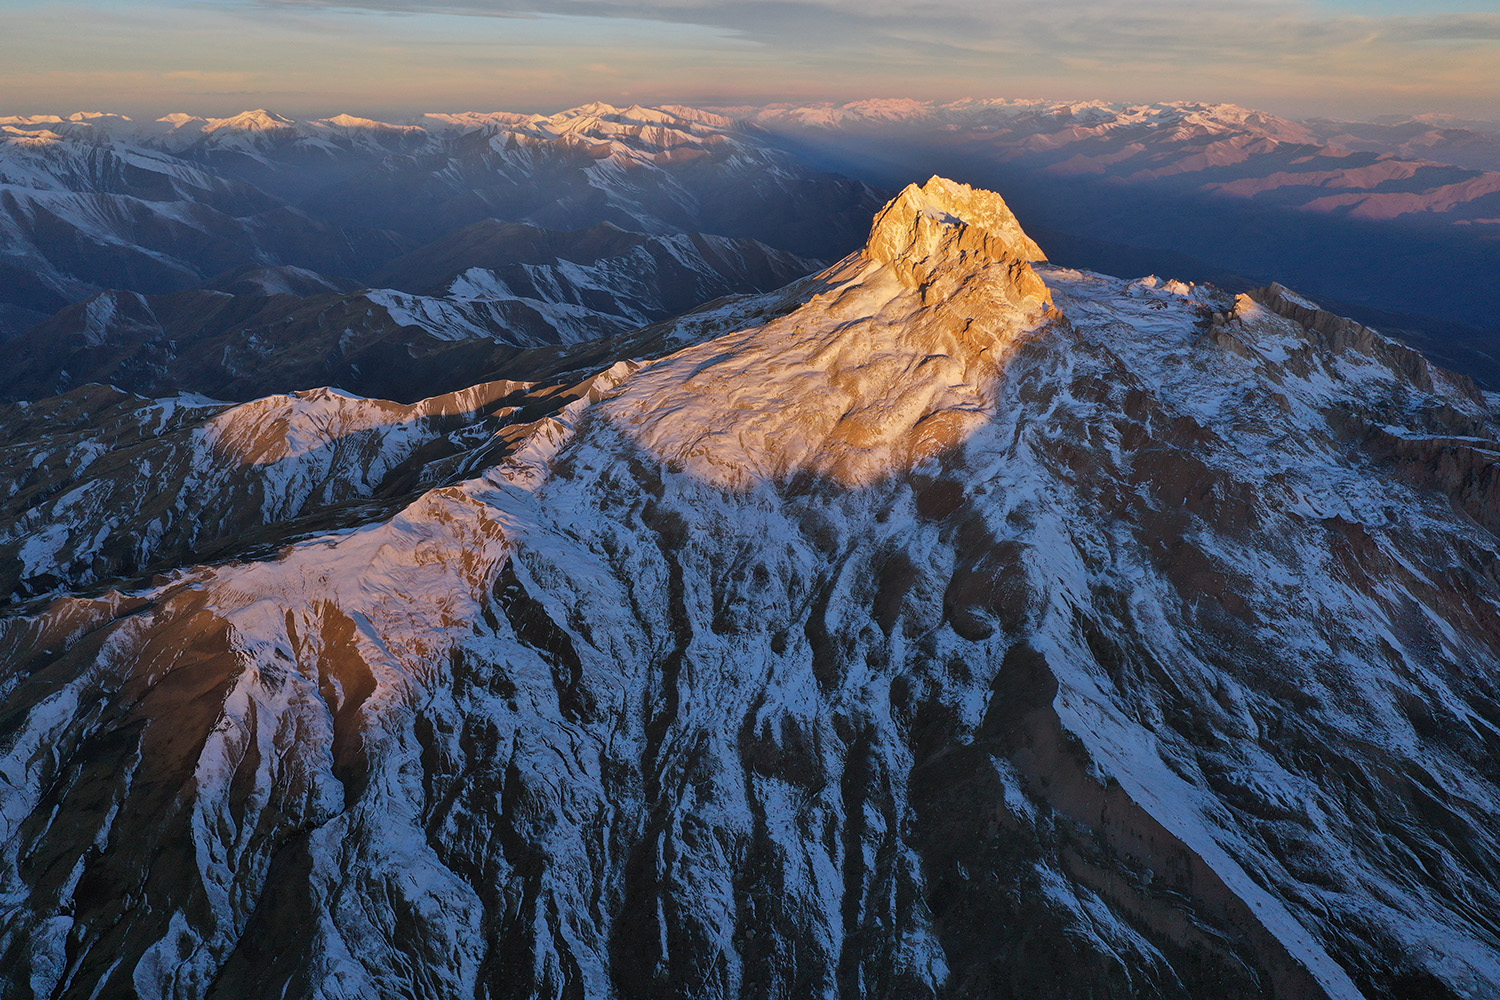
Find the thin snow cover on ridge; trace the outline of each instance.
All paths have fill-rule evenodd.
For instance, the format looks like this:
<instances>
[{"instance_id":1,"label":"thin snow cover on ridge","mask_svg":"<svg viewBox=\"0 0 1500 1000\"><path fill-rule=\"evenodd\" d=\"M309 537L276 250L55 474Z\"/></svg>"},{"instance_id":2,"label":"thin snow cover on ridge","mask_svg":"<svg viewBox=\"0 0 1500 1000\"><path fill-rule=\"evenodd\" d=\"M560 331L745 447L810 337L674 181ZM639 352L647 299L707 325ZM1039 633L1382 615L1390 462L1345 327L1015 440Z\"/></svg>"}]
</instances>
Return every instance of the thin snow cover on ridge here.
<instances>
[{"instance_id":1,"label":"thin snow cover on ridge","mask_svg":"<svg viewBox=\"0 0 1500 1000\"><path fill-rule=\"evenodd\" d=\"M1048 291L1028 261L1046 259L1018 224L1000 196L934 177L922 188L911 184L876 217L866 249L824 272L831 288L785 317L690 348L647 366L605 410L607 417L663 460L717 484L737 488L806 471L855 487L953 448L987 418L990 385L1015 348L1056 316Z\"/></svg>"},{"instance_id":2,"label":"thin snow cover on ridge","mask_svg":"<svg viewBox=\"0 0 1500 1000\"><path fill-rule=\"evenodd\" d=\"M25 148L41 147L63 142L64 137L49 129L24 129L9 125L0 126L0 146L15 146ZM9 182L7 177L4 181Z\"/></svg>"},{"instance_id":3,"label":"thin snow cover on ridge","mask_svg":"<svg viewBox=\"0 0 1500 1000\"><path fill-rule=\"evenodd\" d=\"M527 122L538 116L524 113L499 111L493 112L470 112L451 113L433 112L424 113L421 117L421 122L430 129L443 130L455 129L460 130L478 129L487 127L520 125Z\"/></svg>"},{"instance_id":4,"label":"thin snow cover on ridge","mask_svg":"<svg viewBox=\"0 0 1500 1000\"><path fill-rule=\"evenodd\" d=\"M326 127L330 126L345 129L355 129L402 132L416 132L423 131L420 126L410 125L399 125L350 115L345 112L328 118L311 120L309 124L316 126Z\"/></svg>"},{"instance_id":5,"label":"thin snow cover on ridge","mask_svg":"<svg viewBox=\"0 0 1500 1000\"><path fill-rule=\"evenodd\" d=\"M1014 127L1026 122L1046 128L1067 127L1102 133L1127 125L1208 134L1228 134L1249 130L1291 143L1313 143L1317 139L1306 127L1268 113L1235 105L1184 101L1149 104L1124 104L1099 100L1057 101L1030 99L968 98L949 102L894 99L855 101L842 104L824 103L801 106L786 104L718 109L761 124L831 129L893 125L961 126L1005 124Z\"/></svg>"}]
</instances>

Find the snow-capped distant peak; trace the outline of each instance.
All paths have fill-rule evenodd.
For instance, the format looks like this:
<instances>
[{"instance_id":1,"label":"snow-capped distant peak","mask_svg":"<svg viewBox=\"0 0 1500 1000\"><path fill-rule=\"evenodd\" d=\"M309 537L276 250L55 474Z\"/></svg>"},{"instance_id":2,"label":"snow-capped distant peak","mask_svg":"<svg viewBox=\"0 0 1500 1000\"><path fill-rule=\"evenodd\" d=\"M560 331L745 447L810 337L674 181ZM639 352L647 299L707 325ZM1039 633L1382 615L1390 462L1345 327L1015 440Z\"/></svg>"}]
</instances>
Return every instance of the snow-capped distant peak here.
<instances>
[{"instance_id":1,"label":"snow-capped distant peak","mask_svg":"<svg viewBox=\"0 0 1500 1000\"><path fill-rule=\"evenodd\" d=\"M595 101L561 112L553 117L559 120L578 117L601 117L609 115L616 115L622 113L620 109L607 103Z\"/></svg>"},{"instance_id":2,"label":"snow-capped distant peak","mask_svg":"<svg viewBox=\"0 0 1500 1000\"><path fill-rule=\"evenodd\" d=\"M330 126L344 129L412 132L423 130L419 126L409 125L398 125L371 119L354 116L344 113L329 118L313 120L312 124L323 126Z\"/></svg>"},{"instance_id":3,"label":"snow-capped distant peak","mask_svg":"<svg viewBox=\"0 0 1500 1000\"><path fill-rule=\"evenodd\" d=\"M13 125L7 124L0 126L0 132L4 135L6 143L26 147L44 146L62 142L63 136L49 129L29 129L19 128Z\"/></svg>"},{"instance_id":4,"label":"snow-capped distant peak","mask_svg":"<svg viewBox=\"0 0 1500 1000\"><path fill-rule=\"evenodd\" d=\"M693 122L717 128L727 128L732 127L734 123L732 118L699 109L678 105L663 105L657 110L677 120Z\"/></svg>"},{"instance_id":5,"label":"snow-capped distant peak","mask_svg":"<svg viewBox=\"0 0 1500 1000\"><path fill-rule=\"evenodd\" d=\"M448 113L434 112L424 113L421 117L421 123L431 129L472 129L523 124L538 119L539 116L524 113L499 111L493 112L482 112L469 111Z\"/></svg>"},{"instance_id":6,"label":"snow-capped distant peak","mask_svg":"<svg viewBox=\"0 0 1500 1000\"><path fill-rule=\"evenodd\" d=\"M11 116L0 117L0 125L6 125L10 126L25 125L58 124L65 120L58 115L15 115Z\"/></svg>"},{"instance_id":7,"label":"snow-capped distant peak","mask_svg":"<svg viewBox=\"0 0 1500 1000\"><path fill-rule=\"evenodd\" d=\"M260 132L292 127L296 124L292 119L257 108L228 118L216 119L207 119L207 123L203 131L210 134L222 130Z\"/></svg>"},{"instance_id":8,"label":"snow-capped distant peak","mask_svg":"<svg viewBox=\"0 0 1500 1000\"><path fill-rule=\"evenodd\" d=\"M896 120L919 116L928 112L932 106L927 102L906 98L888 98L858 101L844 105L844 110L869 119Z\"/></svg>"}]
</instances>

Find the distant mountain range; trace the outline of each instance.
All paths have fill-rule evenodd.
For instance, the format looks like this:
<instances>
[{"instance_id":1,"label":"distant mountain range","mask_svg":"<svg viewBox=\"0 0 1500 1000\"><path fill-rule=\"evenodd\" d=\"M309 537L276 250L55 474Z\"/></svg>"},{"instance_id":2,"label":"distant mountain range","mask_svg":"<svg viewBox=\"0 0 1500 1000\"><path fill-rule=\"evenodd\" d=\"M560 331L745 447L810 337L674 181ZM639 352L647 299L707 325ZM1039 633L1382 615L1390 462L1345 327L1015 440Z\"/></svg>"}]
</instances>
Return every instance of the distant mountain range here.
<instances>
[{"instance_id":1,"label":"distant mountain range","mask_svg":"<svg viewBox=\"0 0 1500 1000\"><path fill-rule=\"evenodd\" d=\"M391 123L344 115L300 122L260 108L224 119L172 114L150 122L101 113L0 117L0 336L23 334L48 320L46 339L85 321L58 312L106 291L144 297L225 290L249 272L310 273L314 284L345 296L341 303L245 303L213 312L245 338L253 328L292 330L309 315L368 331L390 325L515 346L592 337L660 318L691 298L768 288L740 273L690 281L657 306L581 305L579 294L615 266L554 288L518 278L435 284L456 275L403 276L479 223L517 223L564 234L607 225L644 236L751 239L804 261L775 267L809 268L849 252L884 192L936 171L1002 189L1055 259L1121 273L1175 273L1236 288L1289 280L1488 384L1500 384L1500 289L1500 126L1429 118L1379 122L1293 121L1233 105L975 100L948 103L874 99L844 104L701 109L593 104L551 115L504 112L433 113ZM52 391L81 379L130 377L59 344L59 351L9 378L7 393ZM126 359L142 342L184 344L178 319L147 336L134 299L114 297L133 329L114 356L120 365L167 365ZM298 384L354 378L351 366L334 358ZM223 392L235 378L205 375L195 384ZM184 300L161 306L170 317L198 314ZM415 399L440 387L426 381L399 395ZM716 270L721 260L683 265L697 275ZM517 266L570 268L556 257ZM162 377L138 386L191 385ZM205 345L223 336L204 326ZM102 302L91 315L116 314Z\"/></svg>"},{"instance_id":2,"label":"distant mountain range","mask_svg":"<svg viewBox=\"0 0 1500 1000\"><path fill-rule=\"evenodd\" d=\"M16 338L20 361L3 377L0 393L34 398L94 380L149 394L187 390L247 399L286 388L327 384L411 400L463 387L474 370L512 361L517 351L616 336L722 297L776 288L851 250L881 195L867 185L813 169L717 116L688 110L590 106L557 115L433 115L419 128L344 117L297 123L262 110L218 120L175 115L144 124L105 114L5 119L0 163L0 331Z\"/></svg>"}]
</instances>

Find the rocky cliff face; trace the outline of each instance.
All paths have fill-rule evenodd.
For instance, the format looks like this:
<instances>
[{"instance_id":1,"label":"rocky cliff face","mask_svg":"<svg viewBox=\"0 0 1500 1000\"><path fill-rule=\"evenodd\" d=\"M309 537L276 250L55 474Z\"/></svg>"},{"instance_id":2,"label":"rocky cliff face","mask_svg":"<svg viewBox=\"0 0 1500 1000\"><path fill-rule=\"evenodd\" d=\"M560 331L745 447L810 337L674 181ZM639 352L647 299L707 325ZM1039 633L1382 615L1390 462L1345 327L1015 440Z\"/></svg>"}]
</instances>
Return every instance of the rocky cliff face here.
<instances>
[{"instance_id":1,"label":"rocky cliff face","mask_svg":"<svg viewBox=\"0 0 1500 1000\"><path fill-rule=\"evenodd\" d=\"M123 406L115 436L52 451L66 467L110 461L147 426L173 426L150 460L208 470L204 426L241 454L312 469L303 498L400 497L387 505L348 502L313 530L279 521L295 504L239 512L275 545L209 560L183 526L160 537L168 573L80 590L78 545L55 551L62 591L0 617L0 968L7 996L294 997L1479 997L1500 990L1500 843L1489 820L1500 807L1500 543L1494 533L1495 400L1383 340L1327 323L1313 305L1157 280L1127 281L1048 265L998 197L937 180L905 192L878 217L867 248L820 275L797 304L705 313L662 336L696 344L573 388L513 387L406 412L366 400L285 400L248 404L282 414L241 438L234 410L163 415L160 403ZM62 526L86 494L39 509L28 538Z\"/></svg>"}]
</instances>

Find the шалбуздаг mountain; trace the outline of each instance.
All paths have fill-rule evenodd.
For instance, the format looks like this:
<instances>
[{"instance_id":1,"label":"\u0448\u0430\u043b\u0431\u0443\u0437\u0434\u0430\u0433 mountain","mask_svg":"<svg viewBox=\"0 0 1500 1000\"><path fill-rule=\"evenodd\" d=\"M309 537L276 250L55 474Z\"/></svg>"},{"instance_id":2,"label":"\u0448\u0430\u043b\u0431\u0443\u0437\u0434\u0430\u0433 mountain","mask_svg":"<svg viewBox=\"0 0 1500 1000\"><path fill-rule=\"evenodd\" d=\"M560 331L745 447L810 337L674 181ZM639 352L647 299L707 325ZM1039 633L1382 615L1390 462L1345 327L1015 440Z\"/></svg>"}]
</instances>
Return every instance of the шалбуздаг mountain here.
<instances>
[{"instance_id":1,"label":"\u0448\u0430\u043b\u0431\u0443\u0437\u0434\u0430\u0433 mountain","mask_svg":"<svg viewBox=\"0 0 1500 1000\"><path fill-rule=\"evenodd\" d=\"M1131 281L1049 265L998 196L938 179L906 189L877 216L865 248L791 289L707 307L654 334L663 351L536 382L495 382L411 405L323 390L229 406L192 396L150 400L90 387L6 410L13 524L0 561L20 600L0 620L0 965L7 995L189 997L1479 997L1498 991L1500 646L1500 436L1493 395L1279 286L1239 295L1158 278Z\"/></svg>"}]
</instances>

